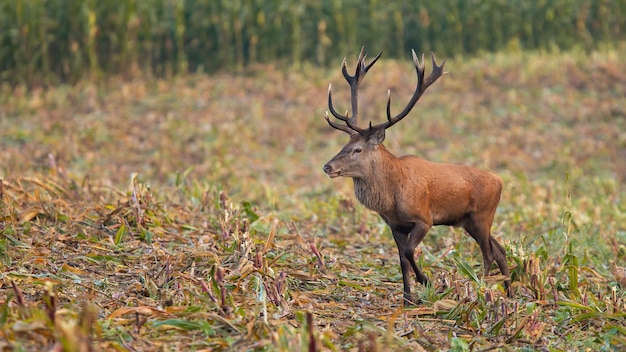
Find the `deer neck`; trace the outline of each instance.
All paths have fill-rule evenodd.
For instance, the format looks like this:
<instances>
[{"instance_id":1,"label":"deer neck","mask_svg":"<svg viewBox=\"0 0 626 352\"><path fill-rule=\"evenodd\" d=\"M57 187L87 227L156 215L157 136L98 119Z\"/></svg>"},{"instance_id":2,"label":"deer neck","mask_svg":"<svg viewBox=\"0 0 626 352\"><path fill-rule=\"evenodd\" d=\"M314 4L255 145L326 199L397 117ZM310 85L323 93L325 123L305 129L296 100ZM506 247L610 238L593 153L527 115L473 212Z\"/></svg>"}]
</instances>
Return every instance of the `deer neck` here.
<instances>
[{"instance_id":1,"label":"deer neck","mask_svg":"<svg viewBox=\"0 0 626 352\"><path fill-rule=\"evenodd\" d=\"M353 178L355 195L360 202L369 209L377 212L382 215L391 211L395 208L395 196L397 183L394 176L397 176L398 162L398 158L388 152L384 146L380 145L380 151L377 158L371 160L368 170L363 177Z\"/></svg>"}]
</instances>

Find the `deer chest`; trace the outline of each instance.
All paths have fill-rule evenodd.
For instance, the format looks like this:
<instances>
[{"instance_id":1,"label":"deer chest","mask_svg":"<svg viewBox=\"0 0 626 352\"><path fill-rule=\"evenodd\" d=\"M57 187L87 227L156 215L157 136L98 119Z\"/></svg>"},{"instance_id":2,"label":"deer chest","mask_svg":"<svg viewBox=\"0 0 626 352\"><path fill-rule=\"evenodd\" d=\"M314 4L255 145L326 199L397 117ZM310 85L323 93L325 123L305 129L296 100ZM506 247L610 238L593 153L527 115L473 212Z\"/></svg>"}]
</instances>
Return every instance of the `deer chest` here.
<instances>
[{"instance_id":1,"label":"deer chest","mask_svg":"<svg viewBox=\"0 0 626 352\"><path fill-rule=\"evenodd\" d=\"M366 207L371 210L378 212L380 214L385 213L394 208L394 195L389 192L385 189L371 185L364 181L359 179L354 179L354 190L356 198Z\"/></svg>"}]
</instances>

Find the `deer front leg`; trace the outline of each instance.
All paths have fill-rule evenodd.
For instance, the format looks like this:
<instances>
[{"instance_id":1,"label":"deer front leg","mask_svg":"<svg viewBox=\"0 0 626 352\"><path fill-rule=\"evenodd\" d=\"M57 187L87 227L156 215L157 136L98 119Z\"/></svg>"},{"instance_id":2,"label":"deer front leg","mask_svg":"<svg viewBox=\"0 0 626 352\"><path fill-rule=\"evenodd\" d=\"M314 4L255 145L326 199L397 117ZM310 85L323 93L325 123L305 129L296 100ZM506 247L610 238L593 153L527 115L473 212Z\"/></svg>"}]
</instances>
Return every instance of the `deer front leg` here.
<instances>
[{"instance_id":1,"label":"deer front leg","mask_svg":"<svg viewBox=\"0 0 626 352\"><path fill-rule=\"evenodd\" d=\"M392 228L392 233L398 249L403 281L403 286L404 292L403 297L404 305L408 306L413 302L411 297L410 268L414 271L417 282L423 284L427 284L427 278L420 270L415 261L414 257L415 249L422 240L428 231L429 227L422 223L418 223L407 233L406 229L398 228Z\"/></svg>"},{"instance_id":2,"label":"deer front leg","mask_svg":"<svg viewBox=\"0 0 626 352\"><path fill-rule=\"evenodd\" d=\"M403 281L403 298L404 306L408 306L411 301L410 292L411 292L410 283L409 273L411 264L405 255L408 239L408 234L397 229L392 229L392 233L398 249L401 269Z\"/></svg>"}]
</instances>

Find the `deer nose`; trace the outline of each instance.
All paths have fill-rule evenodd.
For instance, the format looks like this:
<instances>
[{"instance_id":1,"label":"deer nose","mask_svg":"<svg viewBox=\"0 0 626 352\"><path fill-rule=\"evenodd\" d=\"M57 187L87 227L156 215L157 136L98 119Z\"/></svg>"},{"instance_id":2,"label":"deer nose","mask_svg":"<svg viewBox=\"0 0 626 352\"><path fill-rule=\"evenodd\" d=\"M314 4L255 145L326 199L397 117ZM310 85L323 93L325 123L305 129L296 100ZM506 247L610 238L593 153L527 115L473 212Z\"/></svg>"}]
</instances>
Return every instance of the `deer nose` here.
<instances>
[{"instance_id":1,"label":"deer nose","mask_svg":"<svg viewBox=\"0 0 626 352\"><path fill-rule=\"evenodd\" d=\"M331 170L332 172L332 168L329 164L325 164L323 168L323 170L326 174L330 174Z\"/></svg>"}]
</instances>

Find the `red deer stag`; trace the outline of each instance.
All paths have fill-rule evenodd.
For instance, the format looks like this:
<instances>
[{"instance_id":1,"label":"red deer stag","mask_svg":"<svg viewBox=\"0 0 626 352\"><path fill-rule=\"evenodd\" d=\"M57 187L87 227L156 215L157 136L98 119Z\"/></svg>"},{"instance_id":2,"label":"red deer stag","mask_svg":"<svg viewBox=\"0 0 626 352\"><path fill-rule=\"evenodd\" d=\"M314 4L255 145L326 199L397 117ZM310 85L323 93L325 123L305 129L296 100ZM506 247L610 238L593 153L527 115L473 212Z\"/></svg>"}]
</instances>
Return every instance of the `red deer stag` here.
<instances>
[{"instance_id":1,"label":"red deer stag","mask_svg":"<svg viewBox=\"0 0 626 352\"><path fill-rule=\"evenodd\" d=\"M419 283L426 284L427 278L417 266L414 256L415 250L432 226L443 225L462 227L477 241L483 256L484 274L488 275L494 259L502 274L508 277L509 273L505 250L490 234L495 212L500 199L502 183L498 176L469 166L436 163L414 156L395 157L383 145L386 130L407 116L427 88L442 76L445 59L439 67L432 53L433 70L429 77L424 79L424 56L421 63L413 50L412 54L417 73L417 86L407 106L396 116L391 115L391 102L389 91L387 102L387 121L364 129L358 126L358 89L362 79L379 58L380 54L367 65L363 47L360 53L354 75L348 74L345 59L342 64L342 73L350 86L352 116L342 115L335 110L332 101L331 85L328 91L328 105L330 113L344 124L331 121L326 110L325 117L330 126L350 134L350 140L322 169L331 178L342 176L352 178L357 199L368 208L377 212L390 227L399 252L404 292L404 304L408 305L411 301L409 276L411 267ZM505 289L509 291L510 279L505 279Z\"/></svg>"}]
</instances>

